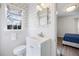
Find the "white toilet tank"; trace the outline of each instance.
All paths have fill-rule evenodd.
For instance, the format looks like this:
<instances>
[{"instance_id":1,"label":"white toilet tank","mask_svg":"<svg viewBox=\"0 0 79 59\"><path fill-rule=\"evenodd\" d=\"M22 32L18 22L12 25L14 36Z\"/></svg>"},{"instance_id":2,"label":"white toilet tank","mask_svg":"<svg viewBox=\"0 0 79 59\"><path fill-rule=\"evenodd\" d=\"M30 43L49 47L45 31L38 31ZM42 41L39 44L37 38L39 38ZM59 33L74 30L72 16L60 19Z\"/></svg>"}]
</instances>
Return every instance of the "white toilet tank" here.
<instances>
[{"instance_id":1,"label":"white toilet tank","mask_svg":"<svg viewBox=\"0 0 79 59\"><path fill-rule=\"evenodd\" d=\"M19 47L14 48L13 53L14 55L19 56L25 56L26 54L26 46L24 45L20 45L22 46L17 46Z\"/></svg>"}]
</instances>

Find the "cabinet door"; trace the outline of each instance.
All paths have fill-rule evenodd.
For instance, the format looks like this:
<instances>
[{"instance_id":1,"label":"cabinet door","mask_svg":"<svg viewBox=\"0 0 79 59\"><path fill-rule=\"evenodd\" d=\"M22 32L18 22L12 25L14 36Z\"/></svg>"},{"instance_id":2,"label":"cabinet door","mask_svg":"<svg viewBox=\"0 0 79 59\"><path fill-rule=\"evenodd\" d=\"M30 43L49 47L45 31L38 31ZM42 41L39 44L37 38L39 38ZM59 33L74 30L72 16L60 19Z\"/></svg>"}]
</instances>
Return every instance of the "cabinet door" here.
<instances>
[{"instance_id":1,"label":"cabinet door","mask_svg":"<svg viewBox=\"0 0 79 59\"><path fill-rule=\"evenodd\" d=\"M26 48L26 56L32 56L32 54L31 49L29 45L27 45Z\"/></svg>"},{"instance_id":2,"label":"cabinet door","mask_svg":"<svg viewBox=\"0 0 79 59\"><path fill-rule=\"evenodd\" d=\"M51 43L50 39L48 40L47 40L41 44L41 56L51 56Z\"/></svg>"},{"instance_id":3,"label":"cabinet door","mask_svg":"<svg viewBox=\"0 0 79 59\"><path fill-rule=\"evenodd\" d=\"M30 45L30 51L32 56L40 56L41 54L40 45Z\"/></svg>"}]
</instances>

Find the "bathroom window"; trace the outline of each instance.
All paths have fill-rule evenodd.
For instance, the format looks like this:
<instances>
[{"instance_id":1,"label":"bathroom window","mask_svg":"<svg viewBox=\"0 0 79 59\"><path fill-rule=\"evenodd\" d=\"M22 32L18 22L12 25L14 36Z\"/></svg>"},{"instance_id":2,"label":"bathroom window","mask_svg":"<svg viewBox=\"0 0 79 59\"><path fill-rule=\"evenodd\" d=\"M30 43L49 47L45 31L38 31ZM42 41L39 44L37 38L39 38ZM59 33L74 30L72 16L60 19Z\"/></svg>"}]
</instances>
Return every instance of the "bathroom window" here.
<instances>
[{"instance_id":1,"label":"bathroom window","mask_svg":"<svg viewBox=\"0 0 79 59\"><path fill-rule=\"evenodd\" d=\"M14 30L18 30L22 28L22 10L20 10L16 8L15 9L11 7L13 6L11 6L7 5L7 29L12 30L13 29Z\"/></svg>"}]
</instances>

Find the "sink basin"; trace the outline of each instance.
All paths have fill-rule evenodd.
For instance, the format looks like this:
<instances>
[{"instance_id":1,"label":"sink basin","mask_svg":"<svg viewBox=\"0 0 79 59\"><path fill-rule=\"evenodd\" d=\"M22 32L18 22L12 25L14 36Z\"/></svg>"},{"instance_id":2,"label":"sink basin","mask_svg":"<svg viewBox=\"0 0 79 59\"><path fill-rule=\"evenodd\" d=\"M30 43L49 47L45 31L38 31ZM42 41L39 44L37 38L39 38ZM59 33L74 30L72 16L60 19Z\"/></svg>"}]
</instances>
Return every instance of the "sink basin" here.
<instances>
[{"instance_id":1,"label":"sink basin","mask_svg":"<svg viewBox=\"0 0 79 59\"><path fill-rule=\"evenodd\" d=\"M32 39L31 40L33 44L40 44L45 41L49 39L49 37L45 37L35 36L36 37L31 37Z\"/></svg>"}]
</instances>

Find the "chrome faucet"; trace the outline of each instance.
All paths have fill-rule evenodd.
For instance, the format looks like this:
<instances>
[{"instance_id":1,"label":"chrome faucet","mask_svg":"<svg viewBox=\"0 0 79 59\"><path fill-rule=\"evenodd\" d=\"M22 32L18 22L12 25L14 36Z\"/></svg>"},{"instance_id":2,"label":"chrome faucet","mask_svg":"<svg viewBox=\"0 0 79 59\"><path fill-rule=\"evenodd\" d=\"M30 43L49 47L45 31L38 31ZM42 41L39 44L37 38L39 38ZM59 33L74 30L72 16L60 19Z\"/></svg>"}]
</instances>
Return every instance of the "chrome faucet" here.
<instances>
[{"instance_id":1,"label":"chrome faucet","mask_svg":"<svg viewBox=\"0 0 79 59\"><path fill-rule=\"evenodd\" d=\"M40 34L37 34L41 37L44 37L44 35L42 31Z\"/></svg>"}]
</instances>

